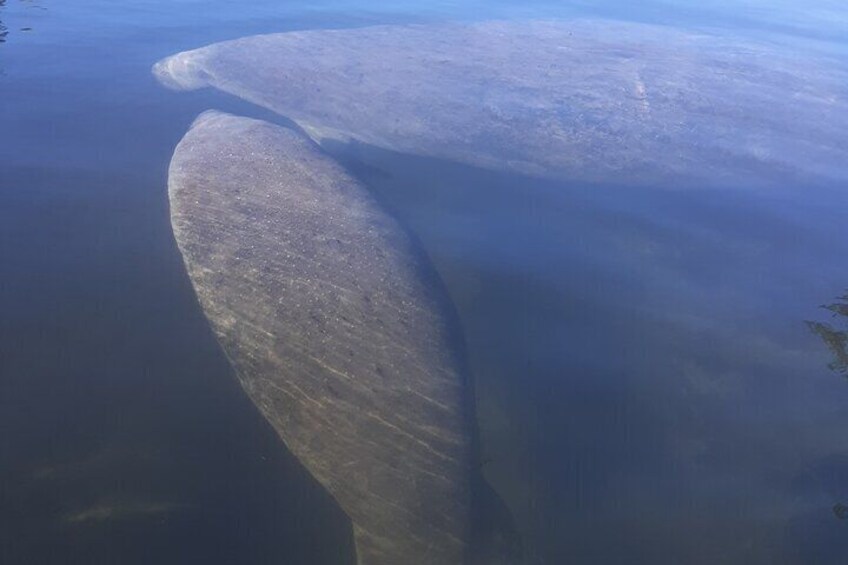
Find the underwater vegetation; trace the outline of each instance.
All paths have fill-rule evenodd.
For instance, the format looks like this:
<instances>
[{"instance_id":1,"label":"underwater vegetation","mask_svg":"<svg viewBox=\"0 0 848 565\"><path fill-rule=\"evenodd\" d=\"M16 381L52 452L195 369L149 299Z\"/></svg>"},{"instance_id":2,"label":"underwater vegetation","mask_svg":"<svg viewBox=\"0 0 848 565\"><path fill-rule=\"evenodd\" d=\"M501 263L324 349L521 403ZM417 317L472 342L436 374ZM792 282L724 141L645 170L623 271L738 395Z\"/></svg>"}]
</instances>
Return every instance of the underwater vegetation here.
<instances>
[{"instance_id":1,"label":"underwater vegetation","mask_svg":"<svg viewBox=\"0 0 848 565\"><path fill-rule=\"evenodd\" d=\"M8 29L3 23L0 19L0 43L5 42L8 34ZM6 0L0 0L0 10L4 7Z\"/></svg>"},{"instance_id":2,"label":"underwater vegetation","mask_svg":"<svg viewBox=\"0 0 848 565\"><path fill-rule=\"evenodd\" d=\"M830 369L848 377L848 291L834 302L820 307L831 313L834 320L833 324L813 321L806 322L810 330L822 340L833 356L833 360L829 364Z\"/></svg>"}]
</instances>

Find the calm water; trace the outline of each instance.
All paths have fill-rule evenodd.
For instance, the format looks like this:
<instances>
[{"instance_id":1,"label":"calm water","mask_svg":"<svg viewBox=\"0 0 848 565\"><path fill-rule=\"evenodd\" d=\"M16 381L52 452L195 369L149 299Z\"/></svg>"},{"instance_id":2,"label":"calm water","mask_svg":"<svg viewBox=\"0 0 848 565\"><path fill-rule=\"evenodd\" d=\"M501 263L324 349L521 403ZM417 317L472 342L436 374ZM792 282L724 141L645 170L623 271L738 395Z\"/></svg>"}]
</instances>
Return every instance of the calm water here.
<instances>
[{"instance_id":1,"label":"calm water","mask_svg":"<svg viewBox=\"0 0 848 565\"><path fill-rule=\"evenodd\" d=\"M839 563L848 553L848 523L835 505L848 502L848 382L827 367L832 355L804 321L830 319L819 307L848 288L847 192L840 186L785 186L773 191L563 185L354 146L333 151L421 241L448 287L461 319L475 384L485 475L507 505L528 563ZM348 520L282 445L240 390L196 302L170 231L165 176L172 149L197 114L209 107L279 122L280 118L211 90L176 94L159 87L149 70L161 57L224 39L276 31L429 20L588 14L696 27L719 26L745 37L792 35L844 53L848 16L836 1L801 10L800 3L656 2L636 9L629 3L451 3L287 2L8 0L0 3L0 499L0 564L354 563Z\"/></svg>"}]
</instances>

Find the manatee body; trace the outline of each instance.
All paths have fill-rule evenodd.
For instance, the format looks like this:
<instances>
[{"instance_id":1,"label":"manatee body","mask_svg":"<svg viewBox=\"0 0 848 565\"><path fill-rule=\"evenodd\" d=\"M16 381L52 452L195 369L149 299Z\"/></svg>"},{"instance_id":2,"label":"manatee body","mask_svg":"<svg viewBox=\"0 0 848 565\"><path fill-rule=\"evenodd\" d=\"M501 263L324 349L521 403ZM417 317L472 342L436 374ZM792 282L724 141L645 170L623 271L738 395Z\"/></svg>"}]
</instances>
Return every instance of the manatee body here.
<instances>
[{"instance_id":1,"label":"manatee body","mask_svg":"<svg viewBox=\"0 0 848 565\"><path fill-rule=\"evenodd\" d=\"M434 276L405 233L343 169L322 154L312 141L293 131L254 120L208 112L200 116L175 150L168 175L173 230L199 301L245 390L293 453L338 502L352 522L360 564L452 565L464 562L469 520L470 437L463 382L452 347L445 301L428 278Z\"/></svg>"},{"instance_id":2,"label":"manatee body","mask_svg":"<svg viewBox=\"0 0 848 565\"><path fill-rule=\"evenodd\" d=\"M211 86L264 106L297 122L315 139L353 140L401 152L453 160L487 168L590 182L735 185L741 182L774 185L793 175L811 180L848 179L848 74L844 60L822 54L788 37L785 44L747 41L644 24L578 20L384 26L339 30L314 30L247 37L177 54L158 63L153 70L162 82L179 90Z\"/></svg>"}]
</instances>

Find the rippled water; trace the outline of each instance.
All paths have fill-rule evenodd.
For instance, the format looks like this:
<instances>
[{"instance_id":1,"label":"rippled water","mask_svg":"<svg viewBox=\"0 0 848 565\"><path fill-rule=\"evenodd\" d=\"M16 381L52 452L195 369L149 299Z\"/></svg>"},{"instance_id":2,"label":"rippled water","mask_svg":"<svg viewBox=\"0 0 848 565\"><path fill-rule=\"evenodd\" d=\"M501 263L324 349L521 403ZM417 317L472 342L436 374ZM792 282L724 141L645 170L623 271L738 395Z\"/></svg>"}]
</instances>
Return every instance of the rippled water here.
<instances>
[{"instance_id":1,"label":"rippled water","mask_svg":"<svg viewBox=\"0 0 848 565\"><path fill-rule=\"evenodd\" d=\"M848 549L848 424L848 382L839 374L840 316L822 309L848 288L845 186L825 183L781 186L770 190L588 185L501 174L355 144L329 148L420 241L443 279L463 325L466 351L474 377L485 476L505 502L529 563L839 563ZM153 62L179 51L256 33L401 22L588 15L721 30L782 45L797 41L843 57L848 16L838 2L655 2L638 8L628 3L452 3L287 3L39 1L0 1L0 418L0 563L354 563L350 527L344 515L288 452L241 391L198 306L170 232L165 174L173 148L196 115L209 107L281 123L267 111L209 90L177 94L161 89L149 72ZM829 324L831 331L810 331L809 321Z\"/></svg>"}]
</instances>

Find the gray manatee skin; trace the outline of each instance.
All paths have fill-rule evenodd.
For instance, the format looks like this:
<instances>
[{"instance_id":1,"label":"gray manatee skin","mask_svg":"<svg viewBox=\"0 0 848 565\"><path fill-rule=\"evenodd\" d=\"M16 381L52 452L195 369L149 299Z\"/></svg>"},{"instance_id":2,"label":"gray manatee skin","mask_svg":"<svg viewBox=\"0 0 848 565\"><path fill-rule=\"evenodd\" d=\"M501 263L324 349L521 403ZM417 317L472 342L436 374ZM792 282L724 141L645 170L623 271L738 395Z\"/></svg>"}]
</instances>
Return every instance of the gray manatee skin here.
<instances>
[{"instance_id":1,"label":"gray manatee skin","mask_svg":"<svg viewBox=\"0 0 848 565\"><path fill-rule=\"evenodd\" d=\"M359 563L366 565L448 565L464 563L469 530L471 441L464 383L452 345L444 297L428 283L429 267L402 229L382 211L366 190L308 139L296 132L259 121L213 112L202 113L176 148L169 169L169 193L173 231L201 305L246 392L294 454L336 500L352 521Z\"/></svg>"},{"instance_id":2,"label":"gray manatee skin","mask_svg":"<svg viewBox=\"0 0 848 565\"><path fill-rule=\"evenodd\" d=\"M441 158L492 169L589 182L672 185L771 186L793 178L823 182L848 179L848 71L845 61L787 37L784 43L743 41L730 37L634 23L578 20L570 21L517 21L372 27L338 30L314 30L247 37L180 53L155 64L154 73L165 85L178 89L217 88L277 112L295 121L316 140L353 140L404 153Z\"/></svg>"}]
</instances>

